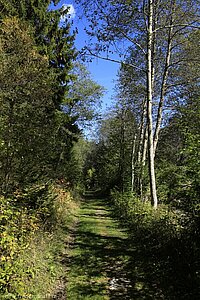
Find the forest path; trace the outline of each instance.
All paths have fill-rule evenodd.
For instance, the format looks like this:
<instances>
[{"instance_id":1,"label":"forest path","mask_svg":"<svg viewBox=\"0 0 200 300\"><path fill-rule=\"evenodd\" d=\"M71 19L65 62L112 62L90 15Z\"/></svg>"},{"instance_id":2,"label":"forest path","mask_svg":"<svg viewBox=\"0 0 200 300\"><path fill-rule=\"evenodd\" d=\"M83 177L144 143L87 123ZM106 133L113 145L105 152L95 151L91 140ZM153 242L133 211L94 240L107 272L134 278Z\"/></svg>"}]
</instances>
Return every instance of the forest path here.
<instances>
[{"instance_id":1,"label":"forest path","mask_svg":"<svg viewBox=\"0 0 200 300\"><path fill-rule=\"evenodd\" d=\"M83 201L78 216L79 220L77 228L74 235L75 237L68 255L68 262L69 266L68 270L67 291L67 300L91 299L95 300L120 299L147 299L142 297L140 292L144 284L140 281L140 275L137 270L137 265L134 273L132 269L132 260L135 250L131 248L127 232L123 229L119 227L119 223L112 217L112 213L108 201L101 199L94 199L87 196ZM137 276L132 278L136 270Z\"/></svg>"}]
</instances>

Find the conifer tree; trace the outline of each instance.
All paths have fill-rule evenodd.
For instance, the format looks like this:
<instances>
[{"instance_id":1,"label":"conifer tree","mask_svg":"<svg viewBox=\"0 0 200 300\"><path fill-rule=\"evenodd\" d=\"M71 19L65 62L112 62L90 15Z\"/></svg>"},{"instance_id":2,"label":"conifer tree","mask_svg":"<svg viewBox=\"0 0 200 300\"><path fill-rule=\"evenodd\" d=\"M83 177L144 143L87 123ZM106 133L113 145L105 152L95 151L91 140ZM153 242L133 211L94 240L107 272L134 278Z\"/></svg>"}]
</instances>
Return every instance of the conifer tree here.
<instances>
[{"instance_id":1,"label":"conifer tree","mask_svg":"<svg viewBox=\"0 0 200 300\"><path fill-rule=\"evenodd\" d=\"M67 19L60 27L60 20L63 14L68 13L62 9L56 10L50 10L49 8L50 4L58 4L59 1L43 0L32 1L30 0L18 0L4 1L0 0L0 19L1 19L7 16L16 16L30 23L30 24L33 29L35 40L39 50L40 54L46 55L48 58L50 67L54 70L56 76L54 84L54 101L58 109L66 95L68 88L68 84L71 79L70 71L72 68L72 62L76 56L74 46L74 34L70 34L70 24Z\"/></svg>"},{"instance_id":2,"label":"conifer tree","mask_svg":"<svg viewBox=\"0 0 200 300\"><path fill-rule=\"evenodd\" d=\"M71 35L69 19L62 23L62 27L60 21L62 16L68 12L62 8L58 10L50 9L50 5L56 5L60 1L40 0L37 1L25 0L0 1L0 19L2 23L6 17L10 17L14 16L26 22L30 25L32 33L38 53L45 58L54 79L51 85L52 97L54 105L49 108L49 113L51 113L52 120L56 129L49 137L53 139L55 147L52 144L52 151L49 151L49 164L51 159L51 162L55 176L63 164L64 159L68 159L70 154L70 150L79 130L76 123L77 117L71 115L68 108L63 111L63 102L67 108L67 106L72 107L75 100L69 99L68 94L69 86L74 77L71 72L73 65L73 61L76 57L74 46L74 34Z\"/></svg>"},{"instance_id":3,"label":"conifer tree","mask_svg":"<svg viewBox=\"0 0 200 300\"><path fill-rule=\"evenodd\" d=\"M48 159L47 158L51 148L55 148L53 142L53 138L56 129L54 117L52 119L52 111L54 110L53 95L51 88L54 77L54 75L49 68L47 58L39 54L26 22L22 22L16 17L5 18L1 25L0 40L0 104L1 108L0 115L0 128L1 152L0 157L1 161L0 174L1 187L3 192L7 192L17 186L26 184L26 182L33 181L43 175L47 172Z\"/></svg>"}]
</instances>

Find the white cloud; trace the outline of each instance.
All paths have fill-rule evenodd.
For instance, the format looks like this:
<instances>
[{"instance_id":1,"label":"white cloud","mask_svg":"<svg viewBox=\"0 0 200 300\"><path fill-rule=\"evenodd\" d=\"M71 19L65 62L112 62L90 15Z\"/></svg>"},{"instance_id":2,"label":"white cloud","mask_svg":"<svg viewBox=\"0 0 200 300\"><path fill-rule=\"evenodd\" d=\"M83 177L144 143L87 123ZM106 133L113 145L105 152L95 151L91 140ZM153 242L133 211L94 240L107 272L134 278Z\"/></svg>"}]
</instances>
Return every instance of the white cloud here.
<instances>
[{"instance_id":1,"label":"white cloud","mask_svg":"<svg viewBox=\"0 0 200 300\"><path fill-rule=\"evenodd\" d=\"M74 4L64 4L62 7L63 11L68 9L67 13L62 16L61 18L61 22L63 22L67 19L71 19L75 18L75 13L76 15L75 9L73 5Z\"/></svg>"}]
</instances>

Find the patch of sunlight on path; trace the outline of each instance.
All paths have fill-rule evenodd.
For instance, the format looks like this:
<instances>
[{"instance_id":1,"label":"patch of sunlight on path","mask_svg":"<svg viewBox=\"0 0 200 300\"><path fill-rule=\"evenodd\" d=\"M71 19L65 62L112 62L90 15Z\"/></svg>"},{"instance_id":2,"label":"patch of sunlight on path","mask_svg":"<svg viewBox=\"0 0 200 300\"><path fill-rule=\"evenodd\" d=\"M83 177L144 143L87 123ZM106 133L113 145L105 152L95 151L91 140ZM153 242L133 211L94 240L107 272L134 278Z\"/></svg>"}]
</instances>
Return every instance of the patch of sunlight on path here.
<instances>
[{"instance_id":1,"label":"patch of sunlight on path","mask_svg":"<svg viewBox=\"0 0 200 300\"><path fill-rule=\"evenodd\" d=\"M127 234L125 230L119 228L118 223L112 218L111 213L112 213L106 200L86 198L82 203L79 213L79 222L78 227L75 233L75 237L68 255L68 262L69 266L68 271L67 294L67 300L91 299L95 300L120 299L133 299L131 295L132 286L129 272L127 266L131 256L133 255L134 249L131 249ZM141 289L143 284L137 281L137 289Z\"/></svg>"}]
</instances>

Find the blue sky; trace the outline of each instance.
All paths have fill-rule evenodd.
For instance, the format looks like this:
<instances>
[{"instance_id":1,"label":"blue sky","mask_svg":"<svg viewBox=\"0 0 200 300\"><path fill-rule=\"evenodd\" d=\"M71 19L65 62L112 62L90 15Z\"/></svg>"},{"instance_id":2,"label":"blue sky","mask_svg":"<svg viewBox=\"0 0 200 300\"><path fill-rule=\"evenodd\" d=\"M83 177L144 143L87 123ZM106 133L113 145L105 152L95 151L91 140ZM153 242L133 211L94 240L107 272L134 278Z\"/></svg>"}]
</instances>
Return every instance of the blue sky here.
<instances>
[{"instance_id":1,"label":"blue sky","mask_svg":"<svg viewBox=\"0 0 200 300\"><path fill-rule=\"evenodd\" d=\"M99 84L105 87L106 91L104 96L102 100L102 107L103 111L106 111L106 107L110 105L111 101L111 97L114 93L113 89L115 85L114 81L118 78L116 76L119 68L119 64L112 62L94 58L93 62L89 63L86 63L86 65L91 74L92 79L98 83ZM87 26L87 22L84 18L80 20L78 17L78 13L76 9L76 6L73 1L61 0L57 8L59 8L67 4L71 6L71 11L73 18L72 18L74 26L78 28L78 33L76 37L75 44L76 47L79 51L83 46L84 48L85 43L87 40L87 36L84 31L84 27Z\"/></svg>"}]
</instances>

